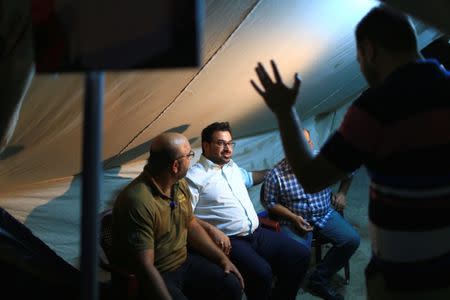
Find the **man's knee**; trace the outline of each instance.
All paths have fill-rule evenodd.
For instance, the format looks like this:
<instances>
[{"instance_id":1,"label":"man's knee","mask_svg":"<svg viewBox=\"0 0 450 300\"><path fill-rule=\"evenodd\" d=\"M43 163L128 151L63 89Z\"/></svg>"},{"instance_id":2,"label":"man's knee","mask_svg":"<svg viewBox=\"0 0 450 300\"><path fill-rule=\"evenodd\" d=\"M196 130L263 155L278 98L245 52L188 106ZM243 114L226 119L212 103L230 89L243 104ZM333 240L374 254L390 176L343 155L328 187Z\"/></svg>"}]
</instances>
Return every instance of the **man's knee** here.
<instances>
[{"instance_id":1,"label":"man's knee","mask_svg":"<svg viewBox=\"0 0 450 300\"><path fill-rule=\"evenodd\" d=\"M356 233L352 235L347 239L347 240L344 246L345 247L350 251L354 252L359 247L360 243L360 236Z\"/></svg>"},{"instance_id":2,"label":"man's knee","mask_svg":"<svg viewBox=\"0 0 450 300\"><path fill-rule=\"evenodd\" d=\"M254 277L253 279L258 282L258 285L269 286L273 285L272 284L273 278L273 274L272 269L269 264L262 264L264 265L254 266Z\"/></svg>"},{"instance_id":3,"label":"man's knee","mask_svg":"<svg viewBox=\"0 0 450 300\"><path fill-rule=\"evenodd\" d=\"M309 265L311 257L311 249L305 245L297 242L295 247L293 247L289 248L290 254L291 257L295 258L291 260L293 264L296 264L297 266L307 268Z\"/></svg>"},{"instance_id":4,"label":"man's knee","mask_svg":"<svg viewBox=\"0 0 450 300\"><path fill-rule=\"evenodd\" d=\"M220 295L223 295L222 299L235 299L237 300L242 298L243 291L243 287L242 287L240 282L236 275L232 273L228 274L224 277L224 282L222 291L220 291Z\"/></svg>"},{"instance_id":5,"label":"man's knee","mask_svg":"<svg viewBox=\"0 0 450 300\"><path fill-rule=\"evenodd\" d=\"M311 249L303 244L296 241L292 240L293 244L286 245L282 252L280 254L280 264L281 270L277 270L284 276L293 277L303 277L307 271L310 264L311 254Z\"/></svg>"}]
</instances>

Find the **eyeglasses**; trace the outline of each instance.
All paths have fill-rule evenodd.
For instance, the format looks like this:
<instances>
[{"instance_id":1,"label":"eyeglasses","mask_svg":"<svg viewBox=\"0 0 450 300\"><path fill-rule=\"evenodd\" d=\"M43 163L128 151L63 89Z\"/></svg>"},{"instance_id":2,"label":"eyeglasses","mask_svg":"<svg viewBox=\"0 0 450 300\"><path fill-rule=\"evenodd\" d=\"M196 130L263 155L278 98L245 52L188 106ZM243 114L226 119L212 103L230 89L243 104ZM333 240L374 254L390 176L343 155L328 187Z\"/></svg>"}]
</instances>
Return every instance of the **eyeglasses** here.
<instances>
[{"instance_id":1,"label":"eyeglasses","mask_svg":"<svg viewBox=\"0 0 450 300\"><path fill-rule=\"evenodd\" d=\"M236 143L231 141L228 142L224 140L216 140L218 141L213 141L213 143L214 143L220 147L224 147L226 146L230 148L231 148L235 147Z\"/></svg>"},{"instance_id":2,"label":"eyeglasses","mask_svg":"<svg viewBox=\"0 0 450 300\"><path fill-rule=\"evenodd\" d=\"M191 150L188 154L184 155L181 156L176 158L175 160L177 160L185 157L189 159L190 160L195 156L195 152Z\"/></svg>"}]
</instances>

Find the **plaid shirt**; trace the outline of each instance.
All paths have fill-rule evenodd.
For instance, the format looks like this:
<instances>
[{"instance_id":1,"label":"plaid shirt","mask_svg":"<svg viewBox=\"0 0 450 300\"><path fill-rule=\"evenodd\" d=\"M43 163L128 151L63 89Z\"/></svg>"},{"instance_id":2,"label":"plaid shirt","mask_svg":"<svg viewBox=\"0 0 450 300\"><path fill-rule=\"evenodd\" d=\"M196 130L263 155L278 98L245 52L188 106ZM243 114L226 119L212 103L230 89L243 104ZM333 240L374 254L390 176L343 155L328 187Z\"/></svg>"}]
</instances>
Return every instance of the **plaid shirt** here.
<instances>
[{"instance_id":1,"label":"plaid shirt","mask_svg":"<svg viewBox=\"0 0 450 300\"><path fill-rule=\"evenodd\" d=\"M292 169L284 158L266 175L264 186L264 196L262 200L262 204L266 209L270 209L276 204L280 204L287 208L296 214L302 216L306 221L319 228L323 228L330 216L332 211L331 200L332 193L330 187L316 193L306 193L303 188L299 183ZM283 224L291 224L286 220L279 220Z\"/></svg>"}]
</instances>

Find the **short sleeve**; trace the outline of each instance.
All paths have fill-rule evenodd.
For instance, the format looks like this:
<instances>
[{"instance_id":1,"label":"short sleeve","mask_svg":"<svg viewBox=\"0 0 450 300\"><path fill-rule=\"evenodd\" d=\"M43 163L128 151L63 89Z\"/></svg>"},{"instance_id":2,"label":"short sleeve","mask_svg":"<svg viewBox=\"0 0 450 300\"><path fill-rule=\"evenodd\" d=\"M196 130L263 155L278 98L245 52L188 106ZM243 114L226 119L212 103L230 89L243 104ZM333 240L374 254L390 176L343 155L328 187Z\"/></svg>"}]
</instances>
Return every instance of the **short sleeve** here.
<instances>
[{"instance_id":1,"label":"short sleeve","mask_svg":"<svg viewBox=\"0 0 450 300\"><path fill-rule=\"evenodd\" d=\"M262 205L267 209L269 209L275 206L278 202L278 200L280 196L280 187L278 178L277 174L273 168L268 174L266 177L264 184L263 199L261 199Z\"/></svg>"},{"instance_id":2,"label":"short sleeve","mask_svg":"<svg viewBox=\"0 0 450 300\"><path fill-rule=\"evenodd\" d=\"M240 172L244 181L246 187L249 188L253 186L253 181L252 172L250 172L244 169L239 167Z\"/></svg>"},{"instance_id":3,"label":"short sleeve","mask_svg":"<svg viewBox=\"0 0 450 300\"><path fill-rule=\"evenodd\" d=\"M352 173L362 165L367 163L372 160L377 156L379 144L382 143L383 127L380 121L375 118L370 112L370 105L364 102L369 102L373 96L367 93L361 96L349 109L346 114L342 123L337 131L329 138L321 149L320 154L341 170L348 173Z\"/></svg>"},{"instance_id":4,"label":"short sleeve","mask_svg":"<svg viewBox=\"0 0 450 300\"><path fill-rule=\"evenodd\" d=\"M188 187L191 194L191 201L192 209L195 210L195 208L199 200L199 191L196 185L189 180L187 180L188 184Z\"/></svg>"},{"instance_id":5,"label":"short sleeve","mask_svg":"<svg viewBox=\"0 0 450 300\"><path fill-rule=\"evenodd\" d=\"M127 240L129 245L134 249L138 251L154 248L154 217L147 207L143 203L142 201L135 199L130 199L133 205L130 205L127 212L128 216L128 221L127 228L123 228L123 230L127 230Z\"/></svg>"},{"instance_id":6,"label":"short sleeve","mask_svg":"<svg viewBox=\"0 0 450 300\"><path fill-rule=\"evenodd\" d=\"M182 194L180 199L178 200L182 201L186 201L187 203L183 207L185 206L185 209L183 209L183 214L184 212L186 220L186 224L187 226L194 216L193 213L194 208L192 203L193 197L187 182L185 179L181 179L183 180L180 180L180 190ZM198 201L198 192L197 195L197 199L196 204ZM185 199L181 199L184 195Z\"/></svg>"}]
</instances>

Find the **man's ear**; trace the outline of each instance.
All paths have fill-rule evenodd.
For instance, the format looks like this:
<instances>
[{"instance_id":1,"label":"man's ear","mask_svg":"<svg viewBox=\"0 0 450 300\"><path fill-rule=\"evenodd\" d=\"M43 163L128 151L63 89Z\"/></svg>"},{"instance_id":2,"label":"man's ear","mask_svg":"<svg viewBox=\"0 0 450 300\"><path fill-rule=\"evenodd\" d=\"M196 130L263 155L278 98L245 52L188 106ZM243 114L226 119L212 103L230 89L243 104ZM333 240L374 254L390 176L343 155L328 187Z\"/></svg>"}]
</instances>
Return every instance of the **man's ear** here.
<instances>
[{"instance_id":1,"label":"man's ear","mask_svg":"<svg viewBox=\"0 0 450 300\"><path fill-rule=\"evenodd\" d=\"M366 39L361 43L362 45L361 46L365 57L367 61L373 63L376 58L377 52L376 44L368 39Z\"/></svg>"},{"instance_id":2,"label":"man's ear","mask_svg":"<svg viewBox=\"0 0 450 300\"><path fill-rule=\"evenodd\" d=\"M179 168L179 162L178 160L174 160L172 163L171 168L172 172L176 174L177 172L178 174Z\"/></svg>"},{"instance_id":3,"label":"man's ear","mask_svg":"<svg viewBox=\"0 0 450 300\"><path fill-rule=\"evenodd\" d=\"M202 152L205 153L207 151L209 151L210 143L205 141L203 141L202 144Z\"/></svg>"}]
</instances>

